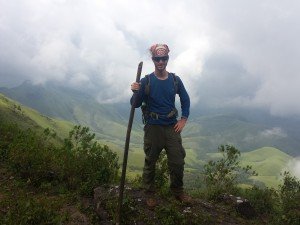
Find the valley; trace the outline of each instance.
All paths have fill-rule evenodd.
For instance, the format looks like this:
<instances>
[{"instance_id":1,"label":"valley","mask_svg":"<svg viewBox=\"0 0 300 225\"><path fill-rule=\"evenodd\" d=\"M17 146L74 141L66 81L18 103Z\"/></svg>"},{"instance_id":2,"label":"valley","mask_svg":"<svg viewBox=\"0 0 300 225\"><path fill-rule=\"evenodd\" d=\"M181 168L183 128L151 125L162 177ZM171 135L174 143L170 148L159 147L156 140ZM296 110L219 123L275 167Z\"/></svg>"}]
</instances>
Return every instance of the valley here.
<instances>
[{"instance_id":1,"label":"valley","mask_svg":"<svg viewBox=\"0 0 300 225\"><path fill-rule=\"evenodd\" d=\"M278 126L283 124L282 119L277 123L266 122L262 123L246 114L244 116L226 112L221 114L199 115L192 115L182 135L187 155L186 160L186 170L194 176L201 172L203 165L209 161L218 157L217 148L221 145L232 145L236 147L242 152L241 161L242 165L250 165L258 172L259 176L251 178L253 184L262 183L267 186L277 186L280 182L280 175L287 166L289 162L297 153L296 146L300 146L299 140L292 135L290 136L287 130ZM36 86L26 83L13 89L1 88L0 91L6 95L1 95L1 117L25 127L39 127L43 129L48 128L56 133L61 137L66 137L74 124L90 127L101 144L107 145L118 154L121 163L122 160L125 136L127 127L127 118L130 108L124 104L101 104L95 101L91 96L69 89L65 89L55 86ZM131 136L128 171L131 177L141 173L143 165L144 155L142 148L143 135L140 110L137 108ZM290 129L297 130L299 125L295 124Z\"/></svg>"}]
</instances>

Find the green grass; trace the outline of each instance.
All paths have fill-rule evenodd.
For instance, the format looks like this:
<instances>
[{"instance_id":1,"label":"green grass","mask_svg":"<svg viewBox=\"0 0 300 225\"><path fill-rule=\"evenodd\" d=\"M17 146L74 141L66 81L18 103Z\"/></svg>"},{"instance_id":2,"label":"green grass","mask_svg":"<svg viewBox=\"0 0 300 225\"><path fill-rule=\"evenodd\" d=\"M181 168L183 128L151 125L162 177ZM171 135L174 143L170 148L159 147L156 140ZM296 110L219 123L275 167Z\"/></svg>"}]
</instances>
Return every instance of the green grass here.
<instances>
[{"instance_id":1,"label":"green grass","mask_svg":"<svg viewBox=\"0 0 300 225\"><path fill-rule=\"evenodd\" d=\"M128 161L129 167L134 168L136 170L142 170L142 169L144 165L144 159L145 155L143 149L141 148L131 148L129 152L128 159ZM123 155L122 158L123 160Z\"/></svg>"},{"instance_id":2,"label":"green grass","mask_svg":"<svg viewBox=\"0 0 300 225\"><path fill-rule=\"evenodd\" d=\"M271 187L277 187L280 182L281 174L287 167L288 162L292 159L292 157L283 152L278 149L271 147L262 147L264 148L257 149L249 152L243 153L241 155L240 161L242 166L250 165L258 174L259 176L251 177L251 181L252 179L254 185L256 180L257 181L263 182L266 186ZM217 160L222 157L221 153L210 153L206 155L212 160Z\"/></svg>"},{"instance_id":3,"label":"green grass","mask_svg":"<svg viewBox=\"0 0 300 225\"><path fill-rule=\"evenodd\" d=\"M74 124L71 123L67 121L64 121L50 118L41 114L38 112L32 109L22 106L23 111L24 111L26 116L27 116L32 120L36 122L39 126L45 129L46 127L55 131L59 137L65 137L67 136L69 131L73 128Z\"/></svg>"},{"instance_id":4,"label":"green grass","mask_svg":"<svg viewBox=\"0 0 300 225\"><path fill-rule=\"evenodd\" d=\"M74 124L69 122L50 118L41 114L35 110L34 110L4 96L4 95L0 94L0 111L2 116L1 119L15 123L24 128L40 129L44 129L48 128L56 132L59 137L67 137L69 131L73 128Z\"/></svg>"},{"instance_id":5,"label":"green grass","mask_svg":"<svg viewBox=\"0 0 300 225\"><path fill-rule=\"evenodd\" d=\"M13 122L24 128L44 129L47 128L56 132L59 137L67 137L68 133L74 126L72 123L66 121L54 119L43 115L37 111L23 105L0 94L0 118ZM276 186L279 181L280 174L292 158L288 155L278 149L269 147L265 147L250 152L242 153L241 158L241 165L251 165L254 170L258 172L259 176L252 178L254 182L256 181L262 181L268 186ZM204 118L200 121L203 125L192 122L188 124L183 134L183 141L186 152L186 169L193 171L198 169L209 160L216 160L221 157L221 153L207 153L203 146L199 147L203 143L205 147L207 144L207 137L203 136L197 136L207 125ZM81 109L77 109L77 114L84 118L83 122L87 124L95 123L97 127L102 129L96 133L99 143L109 146L112 150L118 154L120 163L122 163L124 151L126 131L124 124L120 124L116 122L108 121L100 116L94 115L92 118ZM132 129L131 136L130 149L128 157L128 172L134 175L140 174L142 170L144 162L143 141L143 133L141 129ZM215 120L209 122L214 123L221 123L225 127L231 124L233 130L237 131L239 126L243 131L247 127L238 121L234 120L226 125L222 116ZM214 136L218 133L216 130L205 130L207 136ZM211 120L212 116L205 119Z\"/></svg>"},{"instance_id":6,"label":"green grass","mask_svg":"<svg viewBox=\"0 0 300 225\"><path fill-rule=\"evenodd\" d=\"M247 153L243 153L241 159L241 165L251 165L255 171L260 175L251 179L254 181L260 181L264 183L269 187L277 187L280 182L281 174L287 167L288 162L292 159L292 157L283 152L278 149L270 147L265 147Z\"/></svg>"},{"instance_id":7,"label":"green grass","mask_svg":"<svg viewBox=\"0 0 300 225\"><path fill-rule=\"evenodd\" d=\"M256 181L264 183L267 187L277 187L280 182L281 182L280 177L281 178L280 174L286 167L289 161L293 158L278 149L268 147L264 147L266 148L257 149L253 151L241 154L240 162L241 161L241 166L250 165L259 175L251 178L251 179L255 185ZM186 148L185 169L185 173L190 171L195 173L203 172L199 170L208 160L218 160L222 157L221 153L208 153L203 156L199 156L196 150L190 148ZM142 173L142 170L144 162L144 154L141 143L140 147L138 144L130 144L130 150L128 156L128 168L127 170L128 174L127 176L132 178L137 175ZM116 151L119 157L119 162L122 163L124 150L116 145L111 145L112 143L106 143L115 151ZM207 160L201 160L206 158Z\"/></svg>"},{"instance_id":8,"label":"green grass","mask_svg":"<svg viewBox=\"0 0 300 225\"><path fill-rule=\"evenodd\" d=\"M241 158L242 164L247 164L252 165L255 170L262 176L279 176L281 172L285 169L288 163L292 158L292 157L286 154L278 149L270 147L265 147L247 153L243 153Z\"/></svg>"},{"instance_id":9,"label":"green grass","mask_svg":"<svg viewBox=\"0 0 300 225\"><path fill-rule=\"evenodd\" d=\"M185 159L186 167L195 168L199 167L199 165L203 165L205 163L204 161L199 159L198 156L197 152L194 149L186 148L185 147L186 155Z\"/></svg>"},{"instance_id":10,"label":"green grass","mask_svg":"<svg viewBox=\"0 0 300 225\"><path fill-rule=\"evenodd\" d=\"M281 177L275 176L262 176L258 175L260 176L254 176L249 178L254 182L251 184L255 185L257 180L258 181L264 183L267 187L278 188L278 185L281 184L282 184L282 180Z\"/></svg>"}]
</instances>

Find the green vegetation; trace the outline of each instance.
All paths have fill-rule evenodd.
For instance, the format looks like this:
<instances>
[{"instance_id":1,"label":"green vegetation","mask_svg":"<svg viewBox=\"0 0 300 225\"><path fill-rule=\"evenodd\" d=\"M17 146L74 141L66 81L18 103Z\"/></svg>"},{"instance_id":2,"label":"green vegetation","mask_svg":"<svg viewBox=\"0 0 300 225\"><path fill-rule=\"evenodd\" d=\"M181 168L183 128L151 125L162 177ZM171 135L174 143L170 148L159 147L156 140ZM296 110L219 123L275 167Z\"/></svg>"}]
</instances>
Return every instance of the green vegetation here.
<instances>
[{"instance_id":1,"label":"green vegetation","mask_svg":"<svg viewBox=\"0 0 300 225\"><path fill-rule=\"evenodd\" d=\"M247 153L243 153L241 157L241 165L251 165L259 175L259 176L251 178L254 181L259 181L265 183L269 187L277 187L280 183L281 172L286 169L287 164L292 158L292 157L281 151L275 148L268 147L264 147Z\"/></svg>"},{"instance_id":2,"label":"green vegetation","mask_svg":"<svg viewBox=\"0 0 300 225\"><path fill-rule=\"evenodd\" d=\"M243 196L249 201L255 212L254 217L250 220L244 221L240 220L240 224L269 224L274 225L287 224L294 225L299 224L300 212L299 204L300 196L300 181L286 172L283 175L283 183L277 189L254 186L250 186L246 189L239 186L240 182L246 182L250 176L256 175L256 172L251 169L251 166L241 166L240 161L241 153L233 146L223 145L219 147L220 156L204 165L203 173L204 179L197 182L204 182L206 185L196 189L192 192L193 196L202 199L213 201L216 205L220 204L220 197L224 194L232 194L236 196ZM168 171L166 163L167 162L165 154L162 154L157 165L157 171L156 184L159 191L159 199L164 199L169 203L161 204L155 208L153 214L155 219L149 220L149 215L144 214L132 197L127 196L124 207L124 213L123 224L132 224L137 221L143 221L147 224L157 224L156 219L163 224L173 225L174 224L215 224L223 220L222 215L215 214L214 218L208 213L203 212L198 209L197 213L191 213L189 207L182 209L182 206L173 200L171 195L166 190L168 186ZM231 217L238 217L233 211ZM140 183L140 177L134 181ZM230 207L223 202L225 208ZM264 222L260 221L263 216Z\"/></svg>"},{"instance_id":3,"label":"green vegetation","mask_svg":"<svg viewBox=\"0 0 300 225\"><path fill-rule=\"evenodd\" d=\"M216 161L211 160L206 164L204 166L204 172L205 176L204 180L208 189L208 193L210 198L217 198L220 194L228 192L234 192L238 182L241 183L241 180L238 180L242 174L245 181L247 179L246 175L253 175L253 176L257 175L255 171L252 171L252 167L248 165L244 167L240 166L240 162L238 159L240 155L239 150L232 146L227 145L225 146L223 145L219 147L219 151L223 157Z\"/></svg>"},{"instance_id":4,"label":"green vegetation","mask_svg":"<svg viewBox=\"0 0 300 225\"><path fill-rule=\"evenodd\" d=\"M276 225L283 224L295 225L300 223L300 180L293 176L291 176L289 172L284 172L283 177L283 184L279 185L277 189L269 188L260 188L256 186L245 189L238 186L237 178L240 176L245 176L245 171L247 175L251 171L251 167L247 165L246 167L242 168L239 161L240 153L234 146L220 146L219 150L222 154L222 158L216 161L209 161L204 167L204 181L206 185L206 189L201 192L201 196L216 201L221 194L226 193L245 196L254 208L257 214L256 216L261 216L263 215L268 218L268 224L272 224ZM253 171L250 173L254 174L257 173Z\"/></svg>"},{"instance_id":5,"label":"green vegetation","mask_svg":"<svg viewBox=\"0 0 300 225\"><path fill-rule=\"evenodd\" d=\"M96 135L90 132L89 127L79 126L74 126L70 123L52 119L9 99L0 94L0 224L64 224L70 222L70 214L66 209L68 205L78 205L77 210L80 211L79 200L82 196L91 196L94 188L100 185L112 184L118 180L119 164L118 153L121 155L120 140L105 139L106 143L111 143L116 153L108 146L99 144L95 139ZM191 147L186 149L188 155L186 159L189 180L194 180L196 175L200 176L199 184L192 193L195 197L215 201L220 194L228 192L246 197L255 209L258 219L262 216L271 224L299 224L300 181L287 172L283 174L283 181L279 181L280 173L291 157L275 148L263 148L250 152L241 154L239 150L231 145L220 145L219 153L207 154L205 158L199 157L199 153L193 149L198 146L196 142L191 142ZM167 200L168 204L157 207L154 212L157 218L165 224L214 224L215 218L200 211L191 214L180 211L181 206L173 202L168 191L169 179L166 156L162 153L157 165L156 184L160 190L159 195ZM139 214L137 202L127 196L124 200L124 224L132 224L133 218L140 217L150 224L155 223L148 219L149 215ZM139 173L143 165L144 156L139 144L133 143L130 150L129 167L133 174ZM195 141L198 137L196 133L203 128L192 127L188 132L192 135L185 140ZM254 185L254 180L260 181L269 179L273 188ZM112 216L115 212L116 199L106 203ZM99 217L93 212L89 212L89 220L99 224ZM117 128L119 137L122 126L115 126L107 122L107 126L111 125ZM259 176L249 176L254 174L250 166L258 172ZM140 175L135 180L136 184L140 184ZM134 137L140 137L141 133L137 132ZM260 224L254 218L253 224ZM201 141L205 141L205 137L200 137ZM203 173L198 172L203 166ZM204 159L212 161L205 163ZM239 184L244 183L243 189Z\"/></svg>"},{"instance_id":6,"label":"green vegetation","mask_svg":"<svg viewBox=\"0 0 300 225\"><path fill-rule=\"evenodd\" d=\"M1 94L0 95L0 120L9 122L17 124L21 128L27 129L27 127L40 132L44 132L42 131L47 128L56 133L58 137L62 139L67 137L68 133L72 128L75 125L69 122L50 118L41 114L35 110L25 106L21 105L17 102L10 99Z\"/></svg>"},{"instance_id":7,"label":"green vegetation","mask_svg":"<svg viewBox=\"0 0 300 225\"><path fill-rule=\"evenodd\" d=\"M83 126L90 127L97 136L97 137L118 145L122 149L124 141L124 135L126 132L128 118L124 119L124 117L116 110L114 106L107 104L100 104L92 97L79 91L50 85L33 85L26 82L18 87L10 89L0 88L1 92L25 105L35 109L47 117L58 118L61 120L66 120L76 124L80 124ZM132 129L131 140L134 141L140 140L141 136L141 130ZM47 126L41 126L45 128L47 127L52 128L48 124ZM130 112L130 108L128 108L128 113ZM68 135L67 131L64 135Z\"/></svg>"},{"instance_id":8,"label":"green vegetation","mask_svg":"<svg viewBox=\"0 0 300 225\"><path fill-rule=\"evenodd\" d=\"M283 224L296 225L300 223L300 208L299 204L300 200L300 181L293 176L291 176L289 172L284 172L283 177L283 184L279 185L278 189L268 188L261 189L255 186L250 189L240 191L252 204L259 215L269 216L269 224L279 225Z\"/></svg>"},{"instance_id":9,"label":"green vegetation","mask_svg":"<svg viewBox=\"0 0 300 225\"><path fill-rule=\"evenodd\" d=\"M4 93L38 110L47 116L42 115L36 111L21 105L0 94L0 116L9 121L14 121L22 127L22 124L27 127L42 127L41 131L46 128L56 132L61 141L68 136L68 132L74 125L68 122L52 119L48 116L59 118L66 119L74 123L89 127L96 135L98 141L108 146L118 155L120 162L122 161L127 122L126 109L129 113L129 106L117 109L116 105L100 104L92 98L92 97L74 90L64 89L50 85L40 86L35 86L28 83L24 83L18 87L10 89L0 89ZM274 125L269 126L262 122L256 122L264 120L260 118L250 120L255 116L245 117L239 116L227 113L217 115L201 116L190 119L182 135L187 154L186 161L186 171L201 170L206 161L213 159L210 153L215 151L216 147L223 144L233 145L242 152L241 165L251 165L259 174L259 176L252 177L252 183L272 187L277 187L280 182L280 172L284 169L290 158L288 155L280 153L279 149L272 148L266 151L265 148L254 150L252 155L250 150L263 146L275 146L287 152L293 153L297 152L299 143L297 138L291 139L296 135L291 135L291 133L297 133L297 125L282 128L287 131L289 127L293 128L292 132L285 136L275 135L265 135ZM143 134L140 115L136 114L136 119L138 123L134 124L131 134L130 152L128 162L129 169L128 170L130 177L141 174L144 160L144 153L142 149ZM257 161L254 155L260 155L264 157Z\"/></svg>"},{"instance_id":10,"label":"green vegetation","mask_svg":"<svg viewBox=\"0 0 300 225\"><path fill-rule=\"evenodd\" d=\"M300 143L298 135L300 128L299 120L295 120L291 118L275 118L263 112L253 111L249 110L237 112L233 112L219 109L216 115L216 111L198 112L193 111L186 127L182 134L186 149L192 149L196 152L199 159L206 160L205 155L206 153L215 151L216 147L223 144L235 145L241 152L245 152L265 146L275 147L293 156L297 154ZM25 105L33 108L45 115L55 118L65 119L74 123L89 127L96 133L96 136L109 142L118 145L119 148L123 149L127 123L130 107L128 103L106 104L97 102L94 97L76 90L49 84L43 85L34 85L27 82L15 88L0 88L1 92ZM142 136L141 115L137 109L136 122L133 126L131 138L131 143L141 145Z\"/></svg>"},{"instance_id":11,"label":"green vegetation","mask_svg":"<svg viewBox=\"0 0 300 225\"><path fill-rule=\"evenodd\" d=\"M0 224L60 224L68 218L63 213L59 213L58 209L61 209L66 201L70 201L76 196L91 196L95 187L114 182L118 177L118 172L119 168L117 155L110 150L107 146L102 146L94 140L95 135L89 132L89 128L76 126L70 131L69 135L59 147L56 142L51 140L56 138L56 134L47 129L44 132L40 133L29 128L25 129L21 129L15 124L8 124L0 120L0 167L4 172L12 181L7 184L1 185L0 194L1 200L0 209ZM58 199L54 201L53 197L48 196L50 192ZM58 201L56 205L49 204L49 203ZM17 191L19 187L22 191ZM10 194L13 189L13 195ZM74 196L70 198L66 196Z\"/></svg>"},{"instance_id":12,"label":"green vegetation","mask_svg":"<svg viewBox=\"0 0 300 225\"><path fill-rule=\"evenodd\" d=\"M0 218L0 223L7 225L14 225L18 224L22 225L33 224L61 224L67 221L67 215L57 213L58 207L53 204L51 201L49 206L49 200L39 200L33 197L23 196L18 196L18 199L13 199L5 200L0 206L9 208L6 215Z\"/></svg>"},{"instance_id":13,"label":"green vegetation","mask_svg":"<svg viewBox=\"0 0 300 225\"><path fill-rule=\"evenodd\" d=\"M161 221L162 224L167 225L173 225L177 224L188 225L201 225L214 224L213 219L209 216L211 215L203 214L202 212L195 214L197 213L189 213L181 212L179 205L175 203L171 204L166 207L157 207L155 210L157 216L159 221Z\"/></svg>"}]
</instances>

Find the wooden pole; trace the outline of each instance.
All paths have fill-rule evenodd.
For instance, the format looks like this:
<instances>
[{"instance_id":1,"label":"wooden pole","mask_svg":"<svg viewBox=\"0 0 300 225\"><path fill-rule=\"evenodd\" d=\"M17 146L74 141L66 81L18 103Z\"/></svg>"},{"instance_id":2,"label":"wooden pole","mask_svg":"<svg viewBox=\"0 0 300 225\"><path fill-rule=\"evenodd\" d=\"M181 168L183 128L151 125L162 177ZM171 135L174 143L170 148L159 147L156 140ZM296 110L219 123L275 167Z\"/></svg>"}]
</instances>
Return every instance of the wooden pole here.
<instances>
[{"instance_id":1,"label":"wooden pole","mask_svg":"<svg viewBox=\"0 0 300 225\"><path fill-rule=\"evenodd\" d=\"M130 135L132 127L133 120L135 111L135 101L132 103L129 120L127 129L125 145L124 152L123 162L121 179L119 189L118 209L117 214L116 225L119 225L121 222L122 205L123 201L123 197L125 180L127 164L129 147L130 139ZM140 80L142 70L143 62L140 62L138 66L138 68L136 78L136 82L139 82Z\"/></svg>"}]
</instances>

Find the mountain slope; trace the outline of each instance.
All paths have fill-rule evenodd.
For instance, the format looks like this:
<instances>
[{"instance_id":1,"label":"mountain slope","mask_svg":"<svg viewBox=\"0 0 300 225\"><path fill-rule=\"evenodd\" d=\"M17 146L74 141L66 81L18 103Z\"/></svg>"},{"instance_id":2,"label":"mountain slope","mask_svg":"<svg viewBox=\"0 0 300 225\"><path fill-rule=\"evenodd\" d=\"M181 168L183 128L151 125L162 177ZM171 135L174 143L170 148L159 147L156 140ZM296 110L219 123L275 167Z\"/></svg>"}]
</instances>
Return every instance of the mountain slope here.
<instances>
[{"instance_id":1,"label":"mountain slope","mask_svg":"<svg viewBox=\"0 0 300 225\"><path fill-rule=\"evenodd\" d=\"M267 146L277 148L291 155L297 156L300 145L300 138L295 136L294 132L300 132L300 126L298 129L295 124L293 130L289 130L290 125L286 127L279 123L272 122L274 123L269 124L252 121L243 116L230 113L225 114L215 114L202 116L189 120L189 121L183 133L183 137L186 143L186 147L196 149L201 153L214 152L216 151L218 146L222 144L228 144L233 145L243 152L249 151Z\"/></svg>"},{"instance_id":2,"label":"mountain slope","mask_svg":"<svg viewBox=\"0 0 300 225\"><path fill-rule=\"evenodd\" d=\"M293 118L278 118L257 110L227 110L221 109L217 111L213 110L202 112L192 109L190 118L182 134L185 148L190 149L197 154L199 158L203 159L208 152L216 152L219 145L224 144L229 144L233 145L243 152L249 151L267 146L279 149L293 156L297 156L300 148L300 139L298 135L300 132L300 121ZM51 84L41 85L33 85L27 82L15 88L0 88L0 92L4 93L11 98L31 107L48 116L65 119L75 123L90 127L96 133L99 138L106 140L108 144L112 144L119 150L123 148L124 144L128 118L130 107L128 103L112 104L100 104L91 96L80 91ZM138 108L135 118L131 135L131 145L134 148L142 149L143 135L140 111Z\"/></svg>"},{"instance_id":3,"label":"mountain slope","mask_svg":"<svg viewBox=\"0 0 300 225\"><path fill-rule=\"evenodd\" d=\"M69 122L55 119L45 116L38 112L15 101L8 98L2 94L0 94L0 122L2 121L14 123L23 128L44 129L49 128L57 133L59 137L63 138L67 136L69 131L73 128L74 124ZM255 170L259 173L259 177L253 177L254 182L257 181L265 183L268 186L277 186L279 182L279 175L286 166L292 157L277 149L269 147L265 147L253 151L247 152L242 154L241 161L242 165L252 165L254 170ZM215 134L218 130L208 130L208 127L205 132L201 131L205 124L204 122L202 127L192 123L187 127L184 140L187 155L186 158L186 171L199 171L208 160L220 157L220 154L216 153L203 154L206 152L199 153L197 146L197 142L192 142L193 138L197 139L199 131L208 134ZM129 174L136 175L137 173L141 173L144 159L144 154L142 148L141 143L131 143L130 148L128 165L129 169ZM107 135L100 142L107 145L118 154L120 159L122 159L123 151L122 152L123 143L115 144L116 141ZM202 139L201 145L204 145L205 141L205 135ZM209 152L216 152L218 149L213 149ZM102 134L96 133L98 137ZM223 137L225 142L227 137ZM225 117L228 123L228 117ZM215 145L211 145L212 148Z\"/></svg>"},{"instance_id":4,"label":"mountain slope","mask_svg":"<svg viewBox=\"0 0 300 225\"><path fill-rule=\"evenodd\" d=\"M105 139L119 146L123 146L127 127L127 119L117 111L113 105L104 104L100 104L92 97L79 91L49 84L44 86L42 85L33 85L28 82L26 82L17 87L8 89L6 88L0 88L0 91L9 97L16 100L25 105L37 110L43 114L52 117L70 121L74 123L89 127L96 133L98 138ZM131 139L133 142L141 140L141 130L137 131L133 130ZM131 109L128 105L128 111Z\"/></svg>"},{"instance_id":5,"label":"mountain slope","mask_svg":"<svg viewBox=\"0 0 300 225\"><path fill-rule=\"evenodd\" d=\"M260 181L265 183L269 186L273 186L274 187L278 186L281 181L281 173L289 168L287 168L288 163L292 160L292 157L281 151L275 148L268 147L264 147L253 151L242 154L241 160L243 165L251 165L256 172L258 172L259 176L251 178L255 181Z\"/></svg>"},{"instance_id":6,"label":"mountain slope","mask_svg":"<svg viewBox=\"0 0 300 225\"><path fill-rule=\"evenodd\" d=\"M54 119L48 117L41 114L37 111L25 106L21 105L17 102L8 98L2 94L0 94L0 121L14 123L23 128L42 129L48 128L56 132L59 137L66 137L69 131L73 128L74 124L66 121Z\"/></svg>"}]
</instances>

